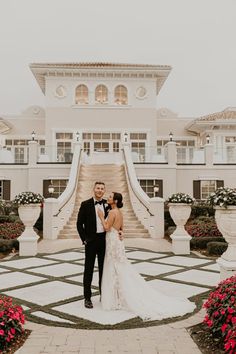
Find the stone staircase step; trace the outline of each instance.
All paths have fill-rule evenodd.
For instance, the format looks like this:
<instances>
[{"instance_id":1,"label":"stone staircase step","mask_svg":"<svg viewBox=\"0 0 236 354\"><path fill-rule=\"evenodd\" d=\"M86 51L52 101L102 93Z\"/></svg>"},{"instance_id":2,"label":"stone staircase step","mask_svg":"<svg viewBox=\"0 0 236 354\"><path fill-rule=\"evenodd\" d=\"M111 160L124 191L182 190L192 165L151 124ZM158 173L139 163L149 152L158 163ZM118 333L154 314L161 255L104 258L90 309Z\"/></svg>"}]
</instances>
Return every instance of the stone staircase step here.
<instances>
[{"instance_id":1,"label":"stone staircase step","mask_svg":"<svg viewBox=\"0 0 236 354\"><path fill-rule=\"evenodd\" d=\"M76 194L74 209L71 216L66 224L59 234L59 238L69 239L72 238L79 238L76 226L78 212L82 201L91 198L94 182L98 180L105 182L107 192L105 195L106 198L111 191L116 191L122 193L124 202L124 207L122 210L124 217L124 233L126 238L135 237L150 237L148 232L140 221L136 216L133 210L129 195L124 166L110 165L83 165L80 167L77 191L77 196Z\"/></svg>"}]
</instances>

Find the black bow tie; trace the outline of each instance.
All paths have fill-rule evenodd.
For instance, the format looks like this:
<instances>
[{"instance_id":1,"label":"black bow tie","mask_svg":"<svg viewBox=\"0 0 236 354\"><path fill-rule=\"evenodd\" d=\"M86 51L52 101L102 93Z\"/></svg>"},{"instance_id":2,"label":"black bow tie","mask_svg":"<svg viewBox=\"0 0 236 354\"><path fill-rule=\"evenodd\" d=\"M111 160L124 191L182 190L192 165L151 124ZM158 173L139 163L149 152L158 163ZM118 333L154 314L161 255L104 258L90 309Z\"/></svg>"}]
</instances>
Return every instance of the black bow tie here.
<instances>
[{"instance_id":1,"label":"black bow tie","mask_svg":"<svg viewBox=\"0 0 236 354\"><path fill-rule=\"evenodd\" d=\"M95 205L99 204L102 205L104 203L101 201L95 201Z\"/></svg>"}]
</instances>

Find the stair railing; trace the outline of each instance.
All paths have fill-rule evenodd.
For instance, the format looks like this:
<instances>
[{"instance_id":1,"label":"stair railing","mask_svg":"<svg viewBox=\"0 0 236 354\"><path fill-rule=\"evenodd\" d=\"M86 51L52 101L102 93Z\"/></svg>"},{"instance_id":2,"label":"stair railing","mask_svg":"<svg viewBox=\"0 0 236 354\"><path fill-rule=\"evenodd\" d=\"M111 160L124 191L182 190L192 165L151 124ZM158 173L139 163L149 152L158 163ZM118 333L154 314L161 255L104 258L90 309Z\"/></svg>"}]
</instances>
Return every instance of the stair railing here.
<instances>
[{"instance_id":1,"label":"stair railing","mask_svg":"<svg viewBox=\"0 0 236 354\"><path fill-rule=\"evenodd\" d=\"M131 201L133 209L140 222L145 226L152 238L164 238L164 199L156 197L154 198L149 198L147 194L143 190L138 182L131 154L130 145L128 142L123 142L123 152L125 164L125 170L127 183Z\"/></svg>"},{"instance_id":2,"label":"stair railing","mask_svg":"<svg viewBox=\"0 0 236 354\"><path fill-rule=\"evenodd\" d=\"M66 188L62 194L57 199L53 198L49 198L45 199L44 204L44 210L43 233L43 238L52 240L57 239L59 233L62 229L69 219L73 211L74 207L77 189L79 170L80 165L81 161L81 146L78 142L75 145L73 157L71 167L69 179Z\"/></svg>"}]
</instances>

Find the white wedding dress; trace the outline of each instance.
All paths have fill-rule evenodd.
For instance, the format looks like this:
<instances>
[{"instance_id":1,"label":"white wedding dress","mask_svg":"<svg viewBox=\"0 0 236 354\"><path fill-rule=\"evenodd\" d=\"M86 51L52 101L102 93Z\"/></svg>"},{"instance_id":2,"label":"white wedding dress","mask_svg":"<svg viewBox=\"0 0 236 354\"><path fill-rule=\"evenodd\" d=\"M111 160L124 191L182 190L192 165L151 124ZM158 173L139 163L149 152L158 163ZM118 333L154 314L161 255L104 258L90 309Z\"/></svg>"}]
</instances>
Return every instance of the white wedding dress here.
<instances>
[{"instance_id":1,"label":"white wedding dress","mask_svg":"<svg viewBox=\"0 0 236 354\"><path fill-rule=\"evenodd\" d=\"M135 269L135 268L129 261L125 253L124 242L119 239L118 231L113 228L108 232L106 234L106 252L105 256L102 280L102 288L101 295L102 308L105 310L123 309L132 312L144 320L160 320L166 318L183 315L192 312L195 308L195 304L191 302L186 298L177 298L168 296L152 288Z\"/></svg>"}]
</instances>

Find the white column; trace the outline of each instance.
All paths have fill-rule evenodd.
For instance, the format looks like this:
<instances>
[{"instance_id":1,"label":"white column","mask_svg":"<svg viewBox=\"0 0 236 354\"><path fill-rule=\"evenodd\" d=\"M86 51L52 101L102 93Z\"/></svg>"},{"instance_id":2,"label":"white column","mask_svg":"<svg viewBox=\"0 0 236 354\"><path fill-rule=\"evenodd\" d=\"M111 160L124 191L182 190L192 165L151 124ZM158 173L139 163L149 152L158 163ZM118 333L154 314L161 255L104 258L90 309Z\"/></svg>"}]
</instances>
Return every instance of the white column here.
<instances>
[{"instance_id":1,"label":"white column","mask_svg":"<svg viewBox=\"0 0 236 354\"><path fill-rule=\"evenodd\" d=\"M205 162L206 166L212 166L213 164L213 152L214 154L213 148L214 150L213 144L209 144L211 143L207 144L204 147Z\"/></svg>"},{"instance_id":2,"label":"white column","mask_svg":"<svg viewBox=\"0 0 236 354\"><path fill-rule=\"evenodd\" d=\"M44 215L45 215L43 219L43 238L53 240L57 239L58 231L58 227L55 221L56 217L54 216L57 210L58 200L55 198L46 198L44 202L44 206L43 211Z\"/></svg>"},{"instance_id":3,"label":"white column","mask_svg":"<svg viewBox=\"0 0 236 354\"><path fill-rule=\"evenodd\" d=\"M177 162L177 155L176 142L172 141L171 141L166 144L167 145L168 159L168 165L173 166L175 166Z\"/></svg>"},{"instance_id":4,"label":"white column","mask_svg":"<svg viewBox=\"0 0 236 354\"><path fill-rule=\"evenodd\" d=\"M32 140L28 142L29 150L29 166L35 165L37 164L38 154L38 142L33 140Z\"/></svg>"},{"instance_id":5,"label":"white column","mask_svg":"<svg viewBox=\"0 0 236 354\"><path fill-rule=\"evenodd\" d=\"M157 197L153 197L155 198L150 198L150 209L149 209L152 215L150 217L150 222L149 231L152 239L153 238L164 238L164 199Z\"/></svg>"}]
</instances>

